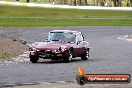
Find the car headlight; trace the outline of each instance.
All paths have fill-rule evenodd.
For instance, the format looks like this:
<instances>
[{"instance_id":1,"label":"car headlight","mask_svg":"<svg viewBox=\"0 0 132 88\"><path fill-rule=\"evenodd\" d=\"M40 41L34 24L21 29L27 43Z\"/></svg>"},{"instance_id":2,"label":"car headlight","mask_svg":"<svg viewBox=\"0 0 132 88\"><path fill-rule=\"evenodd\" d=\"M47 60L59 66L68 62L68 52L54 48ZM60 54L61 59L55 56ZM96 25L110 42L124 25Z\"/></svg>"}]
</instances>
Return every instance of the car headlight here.
<instances>
[{"instance_id":1,"label":"car headlight","mask_svg":"<svg viewBox=\"0 0 132 88\"><path fill-rule=\"evenodd\" d=\"M61 47L59 47L58 50L61 51L62 51Z\"/></svg>"},{"instance_id":2,"label":"car headlight","mask_svg":"<svg viewBox=\"0 0 132 88\"><path fill-rule=\"evenodd\" d=\"M29 48L30 51L40 51L35 48Z\"/></svg>"},{"instance_id":3,"label":"car headlight","mask_svg":"<svg viewBox=\"0 0 132 88\"><path fill-rule=\"evenodd\" d=\"M39 42L35 42L35 43L30 44L26 44L29 46L29 50L32 51L38 51L36 50L36 46L37 46Z\"/></svg>"},{"instance_id":4,"label":"car headlight","mask_svg":"<svg viewBox=\"0 0 132 88\"><path fill-rule=\"evenodd\" d=\"M32 48L33 51L36 51L36 48Z\"/></svg>"},{"instance_id":5,"label":"car headlight","mask_svg":"<svg viewBox=\"0 0 132 88\"><path fill-rule=\"evenodd\" d=\"M61 51L65 51L66 50L66 46L63 45L59 48L61 48Z\"/></svg>"}]
</instances>

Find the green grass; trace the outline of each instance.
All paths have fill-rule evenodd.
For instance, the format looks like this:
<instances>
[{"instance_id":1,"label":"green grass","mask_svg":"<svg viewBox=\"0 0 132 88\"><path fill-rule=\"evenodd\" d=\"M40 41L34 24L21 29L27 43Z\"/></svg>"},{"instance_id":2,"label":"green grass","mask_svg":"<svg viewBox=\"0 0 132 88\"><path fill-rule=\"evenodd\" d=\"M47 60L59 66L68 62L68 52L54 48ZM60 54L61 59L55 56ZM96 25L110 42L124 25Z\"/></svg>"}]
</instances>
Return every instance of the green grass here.
<instances>
[{"instance_id":1,"label":"green grass","mask_svg":"<svg viewBox=\"0 0 132 88\"><path fill-rule=\"evenodd\" d=\"M10 59L12 57L12 53L8 52L0 52L0 59Z\"/></svg>"},{"instance_id":2,"label":"green grass","mask_svg":"<svg viewBox=\"0 0 132 88\"><path fill-rule=\"evenodd\" d=\"M4 27L8 26L6 27L11 26L127 26L125 25L129 26L132 26L132 20L112 20L108 19L110 20L100 19L99 20L93 19L87 19L89 20L85 19L48 19L42 18L42 19L26 18L20 18L22 19L14 18L10 18L12 19L8 19L0 20L0 26L6 26Z\"/></svg>"},{"instance_id":3,"label":"green grass","mask_svg":"<svg viewBox=\"0 0 132 88\"><path fill-rule=\"evenodd\" d=\"M0 26L6 27L9 26L132 26L132 11L115 11L97 10L88 10L70 9L66 9L48 8L30 7L14 6L0 5ZM108 18L110 19L107 19Z\"/></svg>"}]
</instances>

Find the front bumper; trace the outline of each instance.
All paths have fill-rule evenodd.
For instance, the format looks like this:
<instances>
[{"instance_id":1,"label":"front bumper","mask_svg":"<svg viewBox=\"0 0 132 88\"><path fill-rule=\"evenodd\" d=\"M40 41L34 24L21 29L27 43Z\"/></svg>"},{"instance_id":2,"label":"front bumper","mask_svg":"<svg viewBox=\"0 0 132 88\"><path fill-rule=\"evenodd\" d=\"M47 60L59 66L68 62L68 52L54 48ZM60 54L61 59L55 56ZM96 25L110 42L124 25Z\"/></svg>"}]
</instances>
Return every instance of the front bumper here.
<instances>
[{"instance_id":1,"label":"front bumper","mask_svg":"<svg viewBox=\"0 0 132 88\"><path fill-rule=\"evenodd\" d=\"M58 52L55 52L47 50L39 50L41 51L36 51L32 52L31 50L30 55L33 56L37 56L41 58L46 59L58 60L63 58L67 56L65 55L68 55L68 51L60 52L62 51Z\"/></svg>"}]
</instances>

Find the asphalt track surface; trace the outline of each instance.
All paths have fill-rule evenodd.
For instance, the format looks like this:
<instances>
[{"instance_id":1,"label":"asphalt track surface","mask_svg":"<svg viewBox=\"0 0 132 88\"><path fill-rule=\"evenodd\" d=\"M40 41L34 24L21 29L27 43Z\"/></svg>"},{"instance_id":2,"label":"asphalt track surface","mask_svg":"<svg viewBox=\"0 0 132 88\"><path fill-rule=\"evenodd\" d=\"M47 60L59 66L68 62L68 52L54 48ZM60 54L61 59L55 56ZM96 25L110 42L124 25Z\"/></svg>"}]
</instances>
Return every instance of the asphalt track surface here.
<instances>
[{"instance_id":1,"label":"asphalt track surface","mask_svg":"<svg viewBox=\"0 0 132 88\"><path fill-rule=\"evenodd\" d=\"M89 41L91 45L90 56L89 60L85 61L81 61L81 59L79 58L75 58L72 62L68 63L64 63L60 61L41 60L37 63L36 64L32 64L29 60L29 58L25 58L25 61L18 63L9 63L11 64L0 63L0 85L13 84L33 83L50 82L55 82L59 81L62 82L67 81L74 82L75 80L77 69L80 65L81 66L85 69L88 74L97 74L95 73L104 74L128 74L132 75L132 65L131 67L132 61L132 42L127 42L120 40L117 39L119 36L132 34L132 27L122 27L118 26L120 27L35 27L15 28L8 28L0 31L1 34L4 34L15 38L19 38L21 40L27 41L28 43L32 43L38 41L44 41L49 31L56 29L64 29L81 31L84 35L86 41Z\"/></svg>"}]
</instances>

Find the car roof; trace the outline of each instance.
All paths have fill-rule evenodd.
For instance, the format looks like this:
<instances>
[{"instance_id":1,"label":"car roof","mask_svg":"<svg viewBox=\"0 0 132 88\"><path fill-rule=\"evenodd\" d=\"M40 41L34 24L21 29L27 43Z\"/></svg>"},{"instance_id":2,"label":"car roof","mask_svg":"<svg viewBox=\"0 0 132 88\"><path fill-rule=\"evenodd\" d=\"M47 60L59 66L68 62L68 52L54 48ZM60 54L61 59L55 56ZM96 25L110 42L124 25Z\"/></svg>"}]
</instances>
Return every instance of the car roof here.
<instances>
[{"instance_id":1,"label":"car roof","mask_svg":"<svg viewBox=\"0 0 132 88\"><path fill-rule=\"evenodd\" d=\"M50 32L59 32L68 33L77 34L82 32L68 30L54 30Z\"/></svg>"}]
</instances>

